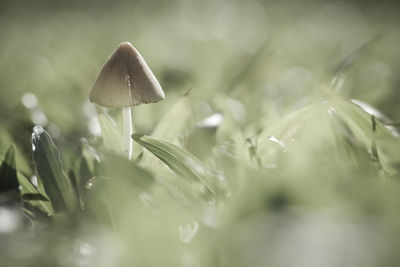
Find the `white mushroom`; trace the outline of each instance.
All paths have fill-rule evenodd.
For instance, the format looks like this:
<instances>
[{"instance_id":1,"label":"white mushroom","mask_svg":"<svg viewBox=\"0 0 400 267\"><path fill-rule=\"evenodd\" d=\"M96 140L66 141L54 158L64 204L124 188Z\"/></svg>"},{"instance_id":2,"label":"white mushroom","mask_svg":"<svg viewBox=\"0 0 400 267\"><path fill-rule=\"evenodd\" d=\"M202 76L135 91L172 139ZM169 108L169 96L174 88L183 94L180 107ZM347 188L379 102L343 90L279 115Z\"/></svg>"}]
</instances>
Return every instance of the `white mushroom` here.
<instances>
[{"instance_id":1,"label":"white mushroom","mask_svg":"<svg viewBox=\"0 0 400 267\"><path fill-rule=\"evenodd\" d=\"M159 83L141 55L130 42L124 42L119 45L117 49L109 58L103 66L89 95L90 101L104 107L113 108L118 108L122 109L123 125L123 152L127 154L130 160L132 153L132 138L131 140L132 130L131 106L136 106L145 103L156 103L165 98L165 95Z\"/></svg>"}]
</instances>

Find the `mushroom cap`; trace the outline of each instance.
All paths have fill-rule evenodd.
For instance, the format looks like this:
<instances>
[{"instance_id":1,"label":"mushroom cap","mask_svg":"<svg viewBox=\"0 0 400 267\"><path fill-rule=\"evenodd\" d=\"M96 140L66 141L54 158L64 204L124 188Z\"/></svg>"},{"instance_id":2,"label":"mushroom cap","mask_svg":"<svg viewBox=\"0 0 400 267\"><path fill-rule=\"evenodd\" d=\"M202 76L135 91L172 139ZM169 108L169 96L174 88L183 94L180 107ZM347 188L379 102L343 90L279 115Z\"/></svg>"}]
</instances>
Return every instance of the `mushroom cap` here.
<instances>
[{"instance_id":1,"label":"mushroom cap","mask_svg":"<svg viewBox=\"0 0 400 267\"><path fill-rule=\"evenodd\" d=\"M102 106L112 108L120 108L139 105L143 103L154 103L164 99L165 95L159 83L141 55L130 42L124 42L119 45L117 49L108 59L103 66L90 93L89 97L90 101Z\"/></svg>"}]
</instances>

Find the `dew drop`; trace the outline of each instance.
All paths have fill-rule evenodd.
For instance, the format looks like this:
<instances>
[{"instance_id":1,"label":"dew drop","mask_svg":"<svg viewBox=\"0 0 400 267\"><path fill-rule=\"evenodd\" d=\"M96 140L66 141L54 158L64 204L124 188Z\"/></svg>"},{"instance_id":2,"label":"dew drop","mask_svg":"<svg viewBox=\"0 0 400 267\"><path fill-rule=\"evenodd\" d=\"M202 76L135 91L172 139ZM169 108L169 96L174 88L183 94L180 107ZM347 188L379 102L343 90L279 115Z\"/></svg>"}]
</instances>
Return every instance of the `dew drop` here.
<instances>
[{"instance_id":1,"label":"dew drop","mask_svg":"<svg viewBox=\"0 0 400 267\"><path fill-rule=\"evenodd\" d=\"M195 221L191 224L187 224L186 226L179 226L179 236L182 242L186 244L188 244L196 234L198 230L199 226L199 223Z\"/></svg>"},{"instance_id":2,"label":"dew drop","mask_svg":"<svg viewBox=\"0 0 400 267\"><path fill-rule=\"evenodd\" d=\"M26 93L21 97L21 101L24 106L29 109L32 109L37 106L38 102L38 101L36 97L33 93Z\"/></svg>"}]
</instances>

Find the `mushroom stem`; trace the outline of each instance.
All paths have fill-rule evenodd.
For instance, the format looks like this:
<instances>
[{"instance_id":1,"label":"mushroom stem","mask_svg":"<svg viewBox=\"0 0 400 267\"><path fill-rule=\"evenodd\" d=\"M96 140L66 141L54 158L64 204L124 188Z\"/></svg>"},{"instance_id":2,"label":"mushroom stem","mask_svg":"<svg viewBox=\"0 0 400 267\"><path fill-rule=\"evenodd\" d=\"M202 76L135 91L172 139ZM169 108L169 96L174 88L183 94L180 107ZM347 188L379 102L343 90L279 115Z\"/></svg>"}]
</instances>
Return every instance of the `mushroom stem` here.
<instances>
[{"instance_id":1,"label":"mushroom stem","mask_svg":"<svg viewBox=\"0 0 400 267\"><path fill-rule=\"evenodd\" d=\"M131 107L126 107L122 109L122 113L123 131L123 141L122 145L123 153L127 155L129 160L131 159L132 155L132 141L131 136L133 133L132 126L132 122Z\"/></svg>"}]
</instances>

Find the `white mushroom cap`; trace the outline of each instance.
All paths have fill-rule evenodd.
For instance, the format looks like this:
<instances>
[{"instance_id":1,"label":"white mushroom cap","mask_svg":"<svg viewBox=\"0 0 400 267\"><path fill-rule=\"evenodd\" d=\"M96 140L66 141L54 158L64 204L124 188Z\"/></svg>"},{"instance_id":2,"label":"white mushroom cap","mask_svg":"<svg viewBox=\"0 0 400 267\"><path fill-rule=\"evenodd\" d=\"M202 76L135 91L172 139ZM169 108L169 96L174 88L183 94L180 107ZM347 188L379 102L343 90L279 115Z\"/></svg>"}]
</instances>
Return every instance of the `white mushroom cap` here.
<instances>
[{"instance_id":1,"label":"white mushroom cap","mask_svg":"<svg viewBox=\"0 0 400 267\"><path fill-rule=\"evenodd\" d=\"M141 55L130 42L124 42L119 45L117 49L109 58L103 66L89 95L90 101L105 107L120 108L139 105L143 103L154 103L164 99L165 95L159 83Z\"/></svg>"}]
</instances>

